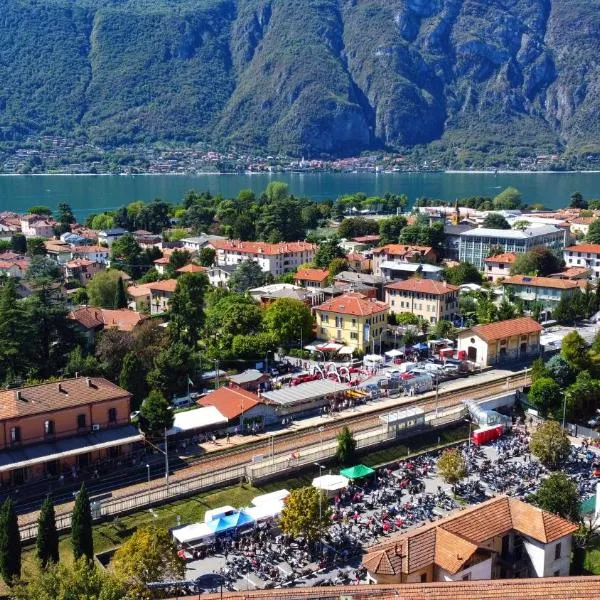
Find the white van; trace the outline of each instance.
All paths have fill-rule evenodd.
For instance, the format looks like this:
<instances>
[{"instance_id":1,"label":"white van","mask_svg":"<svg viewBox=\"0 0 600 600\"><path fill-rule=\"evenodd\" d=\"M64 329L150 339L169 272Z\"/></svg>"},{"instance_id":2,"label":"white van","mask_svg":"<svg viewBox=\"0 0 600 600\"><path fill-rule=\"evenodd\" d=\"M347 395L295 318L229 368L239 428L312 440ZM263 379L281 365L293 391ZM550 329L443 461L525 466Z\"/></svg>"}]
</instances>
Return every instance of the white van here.
<instances>
[{"instance_id":1,"label":"white van","mask_svg":"<svg viewBox=\"0 0 600 600\"><path fill-rule=\"evenodd\" d=\"M185 396L187 397L182 397L173 399L171 403L174 409L179 409L189 407L195 404L194 399L189 396Z\"/></svg>"}]
</instances>

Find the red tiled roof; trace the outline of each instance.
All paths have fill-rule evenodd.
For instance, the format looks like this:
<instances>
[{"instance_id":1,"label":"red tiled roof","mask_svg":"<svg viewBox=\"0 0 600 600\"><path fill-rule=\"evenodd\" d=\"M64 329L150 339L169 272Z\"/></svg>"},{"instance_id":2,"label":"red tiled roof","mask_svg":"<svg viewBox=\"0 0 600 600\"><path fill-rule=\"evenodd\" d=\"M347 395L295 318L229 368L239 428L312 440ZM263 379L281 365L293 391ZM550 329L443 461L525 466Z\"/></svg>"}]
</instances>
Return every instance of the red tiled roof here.
<instances>
[{"instance_id":1,"label":"red tiled roof","mask_svg":"<svg viewBox=\"0 0 600 600\"><path fill-rule=\"evenodd\" d=\"M175 270L179 273L200 273L207 272L209 268L191 263L186 265Z\"/></svg>"},{"instance_id":2,"label":"red tiled roof","mask_svg":"<svg viewBox=\"0 0 600 600\"><path fill-rule=\"evenodd\" d=\"M570 267L558 272L551 275L549 277L558 278L571 278L591 274L592 270L585 267Z\"/></svg>"},{"instance_id":3,"label":"red tiled roof","mask_svg":"<svg viewBox=\"0 0 600 600\"><path fill-rule=\"evenodd\" d=\"M504 279L503 284L510 284L514 285L538 287L561 289L573 289L578 287L578 282L566 279L561 279L549 277L543 277L520 275L515 275Z\"/></svg>"},{"instance_id":4,"label":"red tiled roof","mask_svg":"<svg viewBox=\"0 0 600 600\"><path fill-rule=\"evenodd\" d=\"M96 264L98 264L94 261L87 259L75 259L68 261L65 263L67 267L72 268L87 266L90 266Z\"/></svg>"},{"instance_id":5,"label":"red tiled roof","mask_svg":"<svg viewBox=\"0 0 600 600\"><path fill-rule=\"evenodd\" d=\"M132 331L137 324L146 318L143 314L131 310L125 309L114 310L91 307L85 307L77 308L69 314L68 318L76 321L89 330L100 327L116 328L121 331Z\"/></svg>"},{"instance_id":6,"label":"red tiled roof","mask_svg":"<svg viewBox=\"0 0 600 600\"><path fill-rule=\"evenodd\" d=\"M142 284L138 285L133 285L128 287L126 291L128 295L134 298L139 297L146 296L150 295L150 284Z\"/></svg>"},{"instance_id":7,"label":"red tiled roof","mask_svg":"<svg viewBox=\"0 0 600 600\"><path fill-rule=\"evenodd\" d=\"M518 335L526 335L541 332L543 328L535 320L530 317L522 317L483 325L475 326L468 330L461 332L459 336L473 335L474 334L486 341L492 341Z\"/></svg>"},{"instance_id":8,"label":"red tiled roof","mask_svg":"<svg viewBox=\"0 0 600 600\"><path fill-rule=\"evenodd\" d=\"M366 257L361 254L357 252L351 252L347 254L346 258L350 261L358 261L362 262L363 260L367 260Z\"/></svg>"},{"instance_id":9,"label":"red tiled roof","mask_svg":"<svg viewBox=\"0 0 600 600\"><path fill-rule=\"evenodd\" d=\"M130 397L129 392L101 377L88 378L81 377L56 382L38 385L0 392L0 419L7 419L27 416L74 407L90 403ZM86 383L89 378L90 384Z\"/></svg>"},{"instance_id":10,"label":"red tiled roof","mask_svg":"<svg viewBox=\"0 0 600 600\"><path fill-rule=\"evenodd\" d=\"M589 253L593 253L600 254L600 244L595 244L583 243L585 244L580 244L572 246L567 247L563 250L569 251Z\"/></svg>"},{"instance_id":11,"label":"red tiled roof","mask_svg":"<svg viewBox=\"0 0 600 600\"><path fill-rule=\"evenodd\" d=\"M353 238L351 240L357 243L367 243L376 242L380 240L382 236L376 235L363 235L365 236L361 236Z\"/></svg>"},{"instance_id":12,"label":"red tiled roof","mask_svg":"<svg viewBox=\"0 0 600 600\"><path fill-rule=\"evenodd\" d=\"M379 254L384 253L388 255L398 256L402 256L413 253L417 253L425 255L433 251L432 247L421 246L417 245L389 244L372 250L374 254Z\"/></svg>"},{"instance_id":13,"label":"red tiled roof","mask_svg":"<svg viewBox=\"0 0 600 600\"><path fill-rule=\"evenodd\" d=\"M147 284L151 292L157 291L158 292L167 292L174 293L177 285L177 279L168 279L164 280Z\"/></svg>"},{"instance_id":14,"label":"red tiled roof","mask_svg":"<svg viewBox=\"0 0 600 600\"><path fill-rule=\"evenodd\" d=\"M235 419L261 402L257 395L240 388L220 387L220 388L208 394L197 401L197 404L201 406L214 406L224 416L230 420Z\"/></svg>"},{"instance_id":15,"label":"red tiled roof","mask_svg":"<svg viewBox=\"0 0 600 600\"><path fill-rule=\"evenodd\" d=\"M367 298L363 295L358 293L349 292L340 296L333 298L314 308L319 311L359 316L367 316L383 312L389 310L389 306L382 302Z\"/></svg>"},{"instance_id":16,"label":"red tiled roof","mask_svg":"<svg viewBox=\"0 0 600 600\"><path fill-rule=\"evenodd\" d=\"M443 295L458 291L460 287L444 282L418 278L411 278L409 279L395 282L385 286L387 289L431 294L436 295Z\"/></svg>"},{"instance_id":17,"label":"red tiled roof","mask_svg":"<svg viewBox=\"0 0 600 600\"><path fill-rule=\"evenodd\" d=\"M295 280L322 282L326 280L329 275L329 271L324 269L305 268L298 271L295 276Z\"/></svg>"},{"instance_id":18,"label":"red tiled roof","mask_svg":"<svg viewBox=\"0 0 600 600\"><path fill-rule=\"evenodd\" d=\"M588 225L595 221L598 217L578 217L572 220L571 219L571 223L576 224Z\"/></svg>"},{"instance_id":19,"label":"red tiled roof","mask_svg":"<svg viewBox=\"0 0 600 600\"><path fill-rule=\"evenodd\" d=\"M171 259L167 256L163 256L153 261L154 264L169 264L170 260Z\"/></svg>"},{"instance_id":20,"label":"red tiled roof","mask_svg":"<svg viewBox=\"0 0 600 600\"><path fill-rule=\"evenodd\" d=\"M218 593L192 597L188 600L248 600L269 598L287 600L337 600L346 597L356 600L547 600L598 600L600 596L600 576L578 576L569 577L532 578L461 581L384 585L334 586L318 588L288 588L234 592L223 590L222 594Z\"/></svg>"},{"instance_id":21,"label":"red tiled roof","mask_svg":"<svg viewBox=\"0 0 600 600\"><path fill-rule=\"evenodd\" d=\"M109 254L109 249L105 247L98 245L83 245L81 246L73 246L70 250L74 253L104 253Z\"/></svg>"},{"instance_id":22,"label":"red tiled roof","mask_svg":"<svg viewBox=\"0 0 600 600\"><path fill-rule=\"evenodd\" d=\"M235 251L244 254L278 255L279 254L315 251L317 247L313 244L304 241L290 242L284 242L277 244L272 244L264 242L251 242L235 240L218 240L211 240L211 245L217 250Z\"/></svg>"},{"instance_id":23,"label":"red tiled roof","mask_svg":"<svg viewBox=\"0 0 600 600\"><path fill-rule=\"evenodd\" d=\"M506 252L508 253L504 253L486 258L484 262L489 263L507 263L509 264L515 261L517 257L517 253Z\"/></svg>"}]
</instances>

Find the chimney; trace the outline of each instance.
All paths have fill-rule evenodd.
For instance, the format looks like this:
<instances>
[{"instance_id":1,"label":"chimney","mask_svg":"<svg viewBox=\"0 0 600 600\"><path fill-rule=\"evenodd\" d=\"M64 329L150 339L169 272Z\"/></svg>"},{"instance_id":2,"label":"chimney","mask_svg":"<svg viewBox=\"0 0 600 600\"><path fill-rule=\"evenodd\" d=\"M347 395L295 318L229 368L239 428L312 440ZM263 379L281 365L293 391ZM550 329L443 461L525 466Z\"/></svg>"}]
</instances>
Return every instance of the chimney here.
<instances>
[{"instance_id":1,"label":"chimney","mask_svg":"<svg viewBox=\"0 0 600 600\"><path fill-rule=\"evenodd\" d=\"M90 379L90 377L86 377L86 383L87 387L92 387L91 377Z\"/></svg>"},{"instance_id":2,"label":"chimney","mask_svg":"<svg viewBox=\"0 0 600 600\"><path fill-rule=\"evenodd\" d=\"M57 385L57 391L60 393L62 393L63 389L62 391L62 387L60 381Z\"/></svg>"},{"instance_id":3,"label":"chimney","mask_svg":"<svg viewBox=\"0 0 600 600\"><path fill-rule=\"evenodd\" d=\"M22 400L22 392L20 390L16 390L15 392L15 396L17 400Z\"/></svg>"}]
</instances>

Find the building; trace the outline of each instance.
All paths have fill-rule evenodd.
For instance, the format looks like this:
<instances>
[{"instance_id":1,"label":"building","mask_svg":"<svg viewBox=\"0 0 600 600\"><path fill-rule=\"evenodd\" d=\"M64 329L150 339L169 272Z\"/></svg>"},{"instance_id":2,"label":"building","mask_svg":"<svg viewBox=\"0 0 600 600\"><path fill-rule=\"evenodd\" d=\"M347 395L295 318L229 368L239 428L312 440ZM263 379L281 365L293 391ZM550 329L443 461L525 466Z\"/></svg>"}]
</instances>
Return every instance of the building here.
<instances>
[{"instance_id":1,"label":"building","mask_svg":"<svg viewBox=\"0 0 600 600\"><path fill-rule=\"evenodd\" d=\"M30 259L23 257L19 259L10 259L4 260L4 254L0 254L0 274L9 277L20 279L24 276L30 264Z\"/></svg>"},{"instance_id":2,"label":"building","mask_svg":"<svg viewBox=\"0 0 600 600\"><path fill-rule=\"evenodd\" d=\"M186 265L177 269L176 272L180 274L190 273L192 274L203 273L207 273L208 268L203 266L197 265L193 263L190 263Z\"/></svg>"},{"instance_id":3,"label":"building","mask_svg":"<svg viewBox=\"0 0 600 600\"><path fill-rule=\"evenodd\" d=\"M64 269L65 279L77 279L84 287L97 272L104 270L105 266L97 262L87 259L73 259L64 263Z\"/></svg>"},{"instance_id":4,"label":"building","mask_svg":"<svg viewBox=\"0 0 600 600\"><path fill-rule=\"evenodd\" d=\"M72 259L72 247L68 242L56 240L46 240L44 244L47 256L58 263L60 265L64 264Z\"/></svg>"},{"instance_id":5,"label":"building","mask_svg":"<svg viewBox=\"0 0 600 600\"><path fill-rule=\"evenodd\" d=\"M372 267L374 275L382 276L382 263L395 262L415 262L430 261L435 262L437 259L437 255L432 247L414 245L392 244L373 249Z\"/></svg>"},{"instance_id":6,"label":"building","mask_svg":"<svg viewBox=\"0 0 600 600\"><path fill-rule=\"evenodd\" d=\"M349 268L354 271L360 273L370 273L372 270L372 259L367 257L367 256L358 252L349 252L346 256L348 263Z\"/></svg>"},{"instance_id":7,"label":"building","mask_svg":"<svg viewBox=\"0 0 600 600\"><path fill-rule=\"evenodd\" d=\"M224 287L228 286L229 279L234 271L236 270L237 266L212 266L207 271L207 276L211 285L218 288Z\"/></svg>"},{"instance_id":8,"label":"building","mask_svg":"<svg viewBox=\"0 0 600 600\"><path fill-rule=\"evenodd\" d=\"M573 235L578 236L584 237L588 234L591 223L595 221L599 217L576 217L570 221L570 231Z\"/></svg>"},{"instance_id":9,"label":"building","mask_svg":"<svg viewBox=\"0 0 600 600\"><path fill-rule=\"evenodd\" d=\"M558 516L540 509L515 498L500 496L446 517L436 522L417 528L370 548L362 563L367 570L369 579L382 584L443 582L515 578L565 577L569 575L573 534L577 531L578 526Z\"/></svg>"},{"instance_id":10,"label":"building","mask_svg":"<svg viewBox=\"0 0 600 600\"><path fill-rule=\"evenodd\" d=\"M97 238L99 243L107 246L110 248L114 242L129 233L126 229L119 227L103 230L102 230L97 233Z\"/></svg>"},{"instance_id":11,"label":"building","mask_svg":"<svg viewBox=\"0 0 600 600\"><path fill-rule=\"evenodd\" d=\"M538 355L540 351L540 335L542 328L540 324L530 317L522 317L483 325L475 326L458 334L457 347L459 354L463 351L468 360L483 366L497 364L505 361Z\"/></svg>"},{"instance_id":12,"label":"building","mask_svg":"<svg viewBox=\"0 0 600 600\"><path fill-rule=\"evenodd\" d=\"M304 241L292 242L284 242L276 244L271 244L264 242L250 242L235 240L213 240L210 245L216 249L216 266L234 266L246 260L255 260L264 272L270 273L274 276L278 276L288 272L295 272L300 265L312 262L317 249L316 245Z\"/></svg>"},{"instance_id":13,"label":"building","mask_svg":"<svg viewBox=\"0 0 600 600\"><path fill-rule=\"evenodd\" d=\"M422 263L399 261L384 261L379 266L382 275L386 281L412 278L416 276L426 279L436 280L438 281L442 279L443 272L443 268L438 266L426 263Z\"/></svg>"},{"instance_id":14,"label":"building","mask_svg":"<svg viewBox=\"0 0 600 600\"><path fill-rule=\"evenodd\" d=\"M475 225L468 223L461 223L457 225L448 223L444 225L443 257L448 260L458 261L460 253L460 235L477 227Z\"/></svg>"},{"instance_id":15,"label":"building","mask_svg":"<svg viewBox=\"0 0 600 600\"><path fill-rule=\"evenodd\" d=\"M71 254L71 259L86 259L105 265L109 264L109 258L110 250L104 246L94 245L84 245L72 247Z\"/></svg>"},{"instance_id":16,"label":"building","mask_svg":"<svg viewBox=\"0 0 600 600\"><path fill-rule=\"evenodd\" d=\"M549 277L559 279L566 279L575 281L579 281L591 279L592 273L591 269L583 267L568 267L556 273L549 275Z\"/></svg>"},{"instance_id":17,"label":"building","mask_svg":"<svg viewBox=\"0 0 600 600\"><path fill-rule=\"evenodd\" d=\"M334 285L346 285L353 286L353 288L367 288L373 291L373 296L382 301L384 297L384 286L386 282L385 278L381 276L352 272L354 271L342 271L334 277ZM326 288L324 285L322 289Z\"/></svg>"},{"instance_id":18,"label":"building","mask_svg":"<svg viewBox=\"0 0 600 600\"><path fill-rule=\"evenodd\" d=\"M510 276L510 268L517 258L517 254L511 252L507 253L504 253L488 257L484 261L484 275L485 279L494 283L499 280Z\"/></svg>"},{"instance_id":19,"label":"building","mask_svg":"<svg viewBox=\"0 0 600 600\"><path fill-rule=\"evenodd\" d=\"M442 320L454 320L459 311L458 296L459 288L446 282L441 282L423 279L410 279L403 281L399 281L386 285L385 301L390 307L390 313L410 313L423 318L426 322L434 324Z\"/></svg>"},{"instance_id":20,"label":"building","mask_svg":"<svg viewBox=\"0 0 600 600\"><path fill-rule=\"evenodd\" d=\"M96 333L108 328L131 332L146 316L140 313L127 309L106 309L87 306L82 306L70 312L68 318L76 322L77 326L87 339L90 344L94 341Z\"/></svg>"},{"instance_id":21,"label":"building","mask_svg":"<svg viewBox=\"0 0 600 600\"><path fill-rule=\"evenodd\" d=\"M543 277L519 275L515 275L504 280L502 285L504 291L512 294L524 301L524 307L529 310L535 302L540 303L546 311L545 320L551 319L551 310L564 298L572 297L576 292L585 288L587 281L583 280L578 281L548 277Z\"/></svg>"},{"instance_id":22,"label":"building","mask_svg":"<svg viewBox=\"0 0 600 600\"><path fill-rule=\"evenodd\" d=\"M213 247L212 242L218 240L220 241L228 239L222 236L202 234L200 236L194 237L184 238L180 241L183 243L183 248L191 252L200 252L203 248L208 247Z\"/></svg>"},{"instance_id":23,"label":"building","mask_svg":"<svg viewBox=\"0 0 600 600\"><path fill-rule=\"evenodd\" d=\"M169 307L169 302L175 291L177 286L177 279L169 279L147 284L150 294L150 311L151 315L157 315L168 311Z\"/></svg>"},{"instance_id":24,"label":"building","mask_svg":"<svg viewBox=\"0 0 600 600\"><path fill-rule=\"evenodd\" d=\"M20 217L21 232L27 237L38 237L49 238L54 237L54 229L55 223L53 220L46 217L34 214L30 214Z\"/></svg>"},{"instance_id":25,"label":"building","mask_svg":"<svg viewBox=\"0 0 600 600\"><path fill-rule=\"evenodd\" d=\"M299 270L296 274L294 280L296 285L308 288L319 289L326 287L329 275L329 271L325 269L304 268Z\"/></svg>"},{"instance_id":26,"label":"building","mask_svg":"<svg viewBox=\"0 0 600 600\"><path fill-rule=\"evenodd\" d=\"M387 326L387 317L389 313L389 306L383 302L367 298L361 294L350 292L329 300L314 308L317 319L317 335L319 339L328 341L332 340L365 352L377 340L381 343L381 337Z\"/></svg>"},{"instance_id":27,"label":"building","mask_svg":"<svg viewBox=\"0 0 600 600\"><path fill-rule=\"evenodd\" d=\"M545 246L561 252L565 246L566 230L552 226L539 226L537 227L530 227L523 230L508 230L481 228L474 229L460 234L459 261L472 263L477 269L484 270L484 260L489 256L492 249L499 248L505 253L524 253L538 246Z\"/></svg>"},{"instance_id":28,"label":"building","mask_svg":"<svg viewBox=\"0 0 600 600\"><path fill-rule=\"evenodd\" d=\"M201 406L213 406L224 416L228 419L228 427L232 430L238 430L245 432L264 429L264 427L278 421L278 417L273 406L266 404L255 394L241 388L221 387L199 399L196 403Z\"/></svg>"},{"instance_id":29,"label":"building","mask_svg":"<svg viewBox=\"0 0 600 600\"><path fill-rule=\"evenodd\" d=\"M142 284L138 285L132 285L126 288L126 292L128 299L128 307L134 311L141 312L150 312L150 305L151 299L150 284Z\"/></svg>"},{"instance_id":30,"label":"building","mask_svg":"<svg viewBox=\"0 0 600 600\"><path fill-rule=\"evenodd\" d=\"M249 369L239 374L228 376L229 384L230 388L238 388L253 392L257 392L261 386L268 382L270 379L269 374L263 373L256 369Z\"/></svg>"},{"instance_id":31,"label":"building","mask_svg":"<svg viewBox=\"0 0 600 600\"><path fill-rule=\"evenodd\" d=\"M0 478L3 484L19 485L25 482L40 478L59 478L64 472L70 475L78 469L93 467L98 463L111 461L131 452L133 444L141 440L143 436L129 423L130 405L130 393L103 378L81 377L0 392Z\"/></svg>"},{"instance_id":32,"label":"building","mask_svg":"<svg viewBox=\"0 0 600 600\"><path fill-rule=\"evenodd\" d=\"M170 262L170 256L163 256L154 260L153 263L155 269L159 275L163 276L166 274L167 268Z\"/></svg>"},{"instance_id":33,"label":"building","mask_svg":"<svg viewBox=\"0 0 600 600\"><path fill-rule=\"evenodd\" d=\"M591 278L595 279L600 278L600 244L593 244L586 243L567 247L563 251L563 256L567 267L584 267L592 271Z\"/></svg>"},{"instance_id":34,"label":"building","mask_svg":"<svg viewBox=\"0 0 600 600\"><path fill-rule=\"evenodd\" d=\"M302 287L291 284L279 283L274 284L269 284L261 287L248 290L248 292L256 302L267 305L281 298L291 298L302 302L308 305L312 305L316 292Z\"/></svg>"}]
</instances>

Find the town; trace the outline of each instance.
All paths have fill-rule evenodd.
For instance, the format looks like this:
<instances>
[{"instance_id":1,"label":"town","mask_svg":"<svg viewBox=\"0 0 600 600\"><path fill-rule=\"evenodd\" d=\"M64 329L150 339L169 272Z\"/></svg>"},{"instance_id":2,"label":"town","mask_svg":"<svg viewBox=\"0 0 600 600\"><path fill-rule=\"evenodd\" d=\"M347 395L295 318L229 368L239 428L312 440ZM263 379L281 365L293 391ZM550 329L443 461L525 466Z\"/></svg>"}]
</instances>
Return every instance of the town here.
<instances>
[{"instance_id":1,"label":"town","mask_svg":"<svg viewBox=\"0 0 600 600\"><path fill-rule=\"evenodd\" d=\"M409 211L406 196L349 194L327 203L295 198L284 183L272 181L260 196L246 189L233 199L190 190L177 206L163 201L137 202L78 221L69 204L31 206L27 213L0 212L0 371L2 407L0 434L0 570L5 598L57 598L75 580L94 598L393 598L524 598L591 599L600 595L600 203L575 192L560 211L524 205L519 191L509 187L493 197L464 198L451 203L420 201Z\"/></svg>"}]
</instances>

